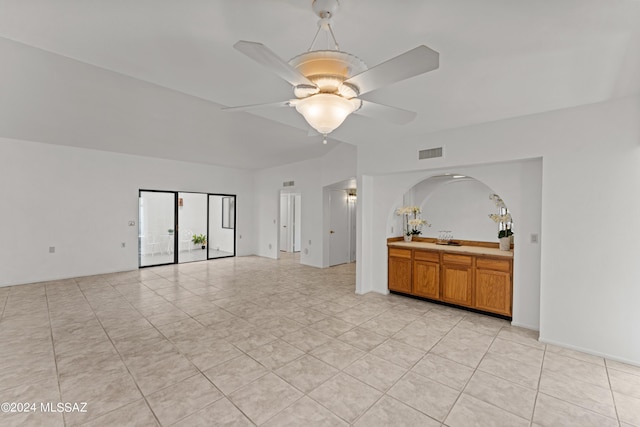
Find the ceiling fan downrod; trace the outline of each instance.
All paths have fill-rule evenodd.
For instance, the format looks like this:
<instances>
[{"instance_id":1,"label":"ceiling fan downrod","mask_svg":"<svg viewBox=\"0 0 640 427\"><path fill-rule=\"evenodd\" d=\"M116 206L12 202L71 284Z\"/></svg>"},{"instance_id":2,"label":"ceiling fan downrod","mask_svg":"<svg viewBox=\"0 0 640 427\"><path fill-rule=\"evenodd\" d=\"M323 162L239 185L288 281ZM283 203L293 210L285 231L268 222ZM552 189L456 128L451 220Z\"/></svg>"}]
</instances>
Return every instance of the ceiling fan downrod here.
<instances>
[{"instance_id":1,"label":"ceiling fan downrod","mask_svg":"<svg viewBox=\"0 0 640 427\"><path fill-rule=\"evenodd\" d=\"M307 51L310 52L313 48L320 32L322 30L326 31L330 36L333 41L334 49L338 51L340 50L339 45L336 39L331 26L331 19L339 7L339 0L314 0L312 4L312 8L315 13L320 19L318 22L318 29Z\"/></svg>"}]
</instances>

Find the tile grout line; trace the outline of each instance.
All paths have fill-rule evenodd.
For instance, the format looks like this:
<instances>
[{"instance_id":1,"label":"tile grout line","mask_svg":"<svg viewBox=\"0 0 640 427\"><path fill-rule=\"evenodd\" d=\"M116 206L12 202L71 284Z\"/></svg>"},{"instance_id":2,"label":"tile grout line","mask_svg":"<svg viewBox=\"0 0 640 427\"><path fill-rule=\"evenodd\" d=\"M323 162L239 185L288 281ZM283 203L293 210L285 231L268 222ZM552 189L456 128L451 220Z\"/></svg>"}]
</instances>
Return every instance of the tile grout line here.
<instances>
[{"instance_id":1,"label":"tile grout line","mask_svg":"<svg viewBox=\"0 0 640 427\"><path fill-rule=\"evenodd\" d=\"M170 343L178 352L181 355L196 369L198 373L204 377L213 387L221 393L222 398L217 400L209 405L207 405L203 408L201 408L194 412L187 415L179 420L175 421L174 424L203 409L213 405L220 400L224 398L229 402L249 420L253 423L253 420L240 408L223 392L222 392L202 370L191 361L187 355L183 353L180 349L176 347L174 342L170 339L154 324L148 321L147 317L142 313L132 304L127 300L128 303L146 320L151 324L153 329L154 329ZM163 298L166 302L170 304L175 308L179 310L189 317L189 319L193 320L199 324L201 324L204 328L209 329L209 326L202 325L195 317L185 312L178 307L170 301L165 299L162 295L158 294L152 289L144 285L143 281L139 281L140 286L144 286L155 294ZM255 360L243 350L239 348L232 343L228 342L224 337L219 339L226 342L232 346L237 349L246 356L252 358L250 359ZM183 381L182 380L175 383L154 391L152 394L162 390L166 389L175 385ZM253 380L240 388L253 383L268 374L268 373ZM188 319L183 319L173 322L169 322L164 325L166 325L178 323ZM225 311L231 314L236 317L241 317L227 311L223 308L216 305L216 307ZM177 282L171 282L176 286L183 287ZM229 361L225 361L217 365L211 366L213 367L221 365ZM241 357L240 355L236 357L228 360L233 360ZM117 289L113 289L121 295L123 295ZM208 284L208 281L200 281L206 284ZM141 393L146 401L146 396L141 392ZM261 364L256 359L256 362L263 366L265 366ZM151 404L147 406L151 408ZM134 377L134 382L137 384ZM123 363L126 365L123 359ZM163 425L160 422L159 425ZM212 304L216 304L212 302ZM155 411L154 414L155 417Z\"/></svg>"},{"instance_id":2,"label":"tile grout line","mask_svg":"<svg viewBox=\"0 0 640 427\"><path fill-rule=\"evenodd\" d=\"M611 393L612 403L613 401L614 410L619 427L620 426L622 422L619 415L613 388L611 384L611 381L609 373L609 367L607 363L607 359L603 358L604 363L607 376L607 380L609 385L609 389Z\"/></svg>"},{"instance_id":3,"label":"tile grout line","mask_svg":"<svg viewBox=\"0 0 640 427\"><path fill-rule=\"evenodd\" d=\"M412 369L430 353L430 351L450 333L466 316L464 316L456 322L449 330L446 334L441 337L435 344L431 346L429 350L425 352L423 356L409 367L406 372L395 381L386 391L382 392L382 396L379 398L361 414L354 420L354 424L360 419L376 404L386 396L387 397L396 400L405 405L408 406L435 421L443 424L448 414L444 417L442 421L437 420L430 415L425 413L419 409L412 406L405 402L399 400L388 394L388 391L404 378L410 373L421 376L421 375L412 371ZM374 349L384 344L390 340L398 333L433 310L433 308L431 308L425 312L418 318L404 326L404 327L389 337L383 342L374 348ZM408 344L398 341L403 344L420 351L424 351ZM440 382L426 378L437 383L441 384ZM450 411L457 401L457 398L453 405ZM388 363L393 363L388 361L384 359ZM459 397L462 392L460 392L458 396ZM366 353L370 355L370 352ZM344 373L348 375L348 373ZM446 386L450 388L450 386Z\"/></svg>"},{"instance_id":4,"label":"tile grout line","mask_svg":"<svg viewBox=\"0 0 640 427\"><path fill-rule=\"evenodd\" d=\"M127 300L131 307L139 313L152 327L154 329L172 345L175 349L181 355L197 370L197 374L162 388L154 391L152 394L164 390L190 378L192 378L199 374L207 380L215 389L219 391L222 396L221 398L202 408L200 408L192 413L187 414L186 416L178 420L176 420L174 424L184 419L193 414L211 406L222 399L225 399L229 402L244 415L245 415L247 419L251 420L241 409L236 406L234 402L229 399L226 394L221 391L206 375L203 371L190 360L188 356L178 349L173 341L166 336L155 324L151 323L143 313L135 306ZM209 327L201 324L195 317L185 312L168 300L154 290L145 285L142 281L138 281L139 285L143 286L155 294L161 297L175 308L187 315L189 319L193 320L204 327L208 329ZM168 322L166 325L177 323L187 319L183 319L173 322ZM147 400L147 404L157 419L157 417ZM181 287L178 282L170 282L175 286ZM124 297L126 299L121 292L114 288L114 290ZM131 375L137 387L138 385L133 375ZM146 396L140 391L146 402ZM202 281L204 284L208 283L208 281ZM221 307L215 306L220 309L225 310ZM235 349L237 347L230 343ZM123 360L123 363L129 368ZM158 424L162 425L159 421L158 419ZM167 280L167 278L160 276ZM220 364L226 363L225 361ZM116 347L116 351L119 352Z\"/></svg>"},{"instance_id":5,"label":"tile grout line","mask_svg":"<svg viewBox=\"0 0 640 427\"><path fill-rule=\"evenodd\" d=\"M469 377L460 391L456 399L447 413L442 422L444 424L447 419L462 396L467 387L471 380L475 375L478 370L478 368L484 359L489 350L495 341L499 333L504 327L503 325L498 331L493 338L487 349L480 360L477 364L475 368L473 368L473 373ZM462 320L462 319L455 325L457 326ZM451 360L444 356L440 356L449 360ZM508 413L509 411L504 410ZM484 402L489 404L489 402ZM503 410L503 408L498 408ZM482 399L478 399L483 401Z\"/></svg>"},{"instance_id":6,"label":"tile grout line","mask_svg":"<svg viewBox=\"0 0 640 427\"><path fill-rule=\"evenodd\" d=\"M0 321L2 321L4 319L6 310L6 306L7 306L10 294L10 289L9 290L3 304L2 310L2 314L0 317ZM10 288L12 287L8 287Z\"/></svg>"},{"instance_id":7,"label":"tile grout line","mask_svg":"<svg viewBox=\"0 0 640 427\"><path fill-rule=\"evenodd\" d=\"M126 369L131 379L135 385L157 423L161 426L162 425L159 420L157 416L153 410L146 397L140 388L132 373L114 343L112 339L109 335L94 308L89 301L83 289L79 285L78 287L80 291L92 312L93 312L94 316L100 325L112 346L118 355L122 363ZM129 402L121 406L98 416L93 419L95 419L120 409L134 402ZM115 288L112 284L107 281L108 285L116 292L121 295Z\"/></svg>"},{"instance_id":8,"label":"tile grout line","mask_svg":"<svg viewBox=\"0 0 640 427\"><path fill-rule=\"evenodd\" d=\"M62 395L60 383L60 377L58 368L57 359L55 348L55 345L53 337L53 328L51 318L51 313L49 303L49 298L47 290L47 284L44 287L45 294L45 298L47 305L47 314L49 321L49 329L55 368L56 368L56 380L58 387L58 394L60 398L60 401L62 401ZM66 427L68 424L63 412L62 416L63 420L63 423ZM74 282L75 285L75 279Z\"/></svg>"},{"instance_id":9,"label":"tile grout line","mask_svg":"<svg viewBox=\"0 0 640 427\"><path fill-rule=\"evenodd\" d=\"M540 373L538 377L538 381L536 389L536 394L534 402L533 410L530 425L532 425L534 421L533 421L535 417L535 413L538 401L538 398L540 394L540 387L542 375L544 369L544 365L546 357L547 350L547 346L545 345L543 350L543 354L542 361L540 369Z\"/></svg>"},{"instance_id":10,"label":"tile grout line","mask_svg":"<svg viewBox=\"0 0 640 427\"><path fill-rule=\"evenodd\" d=\"M606 373L609 386L608 388L579 379L573 379L574 381L604 390L608 390L612 395L612 402L614 405L614 409L616 416L615 418L591 408L586 405L569 401L549 393L540 391L540 394L551 397L554 399L558 400L570 405L575 406L583 410L601 417L607 418L611 420L615 420L620 425L620 421L617 413L617 409L615 405L615 401L609 378L608 369L606 365L606 358L602 357L605 366L570 356L565 355L561 353L545 350L545 360L547 354L570 359L576 362L583 363L600 367L604 367ZM542 377L542 370L541 375Z\"/></svg>"},{"instance_id":11,"label":"tile grout line","mask_svg":"<svg viewBox=\"0 0 640 427\"><path fill-rule=\"evenodd\" d=\"M436 354L431 352L436 345L441 342L444 337L448 336L451 331L463 321L467 317L463 316L444 336L439 339L437 343L430 347L429 351L422 355L420 359L410 367L404 375L394 382L392 386L385 391L383 391L380 397L374 404L370 406L361 414L356 418L354 420L352 424L357 422L361 419L363 415L370 411L373 406L377 405L382 398L386 396L397 401L398 400L387 394L387 393L395 384L407 375L415 366L429 354ZM55 300L56 294L52 291L56 290L50 286L48 290L45 284L45 296L47 304L47 308L49 321L50 333L50 339L54 348L54 357L56 365L56 373L58 381L58 391L61 395L61 389L59 376L58 371L56 354L55 349L55 341L53 340L52 323L52 308L54 308L56 299ZM506 325L500 328L497 334L494 335L488 350L485 351L480 361L473 370L473 372L462 388L462 390L458 394L458 398L453 404L447 416L448 417L451 411L460 397L464 391L468 386L471 379L475 375L479 372L487 373L480 369L480 365L489 353L489 350L498 338L504 339L510 342L513 342L521 344L518 340L513 340L506 338L498 336L501 330L507 329ZM532 415L529 421L529 425L533 425L533 419L537 406L539 396L545 394L540 391L541 380L544 368L544 360L547 354L554 353L548 351L546 345L543 349L543 354L542 363L540 367L540 372L538 376L538 382L537 386L535 390L536 391L534 403L532 411ZM359 379L344 371L350 366L354 363L356 363L361 360L369 354L371 354L371 350L364 350L358 347L354 346L360 350L364 351L364 354L352 362L343 369L339 370L339 373L343 373L348 376L355 379L357 381L362 382ZM192 277L202 282L206 285L213 279L201 279L206 272L204 271L194 271L189 271L189 275L185 274L187 276ZM613 394L613 390L611 387L611 383L610 368L605 360L605 365L610 393ZM294 400L294 402L289 405L284 409L275 413L270 419L277 416L280 412L290 407L303 398L309 394L302 392L302 396L298 399ZM305 287L296 287L292 285L287 285L289 290L298 293L305 290ZM258 360L253 358L253 357L243 350L237 347L233 344L229 343L231 345L235 348L239 349L240 352L258 363L263 366ZM171 340L170 340L161 332L158 329L154 324L151 324L151 327L161 335L177 349ZM399 331L398 331L389 337L384 337L386 339L372 349L372 350L383 344L387 343L394 338L393 338ZM305 352L297 358L287 362L290 363L303 357L308 354L312 358L316 359L314 356L307 352ZM118 293L126 300L127 297L115 288L117 287L109 283L105 283L112 287ZM374 318L379 316L383 313L388 311L394 306L387 306L376 316ZM615 397L613 401L618 424L620 424L619 416L617 412L617 406L615 406ZM344 341L340 340L336 337L329 337L333 340L337 340L342 342L345 344L352 346L348 341ZM220 289L224 292L227 292L232 288L226 285L225 285ZM497 376L496 377L514 384L521 385L508 379ZM220 400L219 399L202 408L198 409L198 411L213 405ZM10 306L8 301L9 295L8 293L4 303L4 307ZM209 302L213 302L200 294L193 294ZM139 312L136 307L132 305L130 301L127 300L127 304L132 307L135 311ZM316 294L310 293L308 294L302 294L314 299ZM275 375L275 370L272 370L265 366L269 372L273 373L276 377L280 378L276 373ZM195 317L186 313L188 317L192 319L201 324ZM190 361L186 354L179 350L177 350L179 353ZM242 288L253 291L256 287L254 286ZM323 304L326 302L333 302L336 298L315 304ZM98 320L104 332L106 333L106 330L99 318ZM165 299L171 305L182 311L179 307L175 306L174 303ZM260 308L269 309L274 307L260 305ZM87 296L84 291L80 290L84 297L88 303ZM116 347L116 351L119 355L124 364L123 357ZM115 348L115 346L108 333L107 332L107 336L111 342L113 347ZM324 314L330 318L335 318L341 320L333 315L334 314L328 315ZM574 357L562 355L573 359L581 361L583 360ZM347 308L352 309L357 306L365 303L364 302ZM204 373L196 365L195 369L202 374ZM113 412L122 408L122 406L106 413L105 414ZM142 280L137 280L135 283L139 285L142 284ZM96 312L90 304L89 304L95 316L97 317ZM223 307L217 306L214 302L213 304L217 307L222 310L226 311ZM6 313L4 308L1 316L6 317ZM438 356L448 360L452 360L445 356L439 355ZM340 289L336 286L331 288L331 291ZM278 280L275 273L271 279ZM176 286L180 286L178 281L172 283ZM404 326L400 331L401 331L413 322L411 322ZM360 325L355 325L351 330L355 329L360 327ZM211 382L215 388L215 386L205 374L205 379L206 377L210 384ZM175 322L171 322L167 323L167 325L180 322L180 320ZM561 401L569 404L571 403L566 401L563 399L558 399ZM211 326L202 325L207 329L211 329ZM250 322L253 326L257 327L260 325ZM163 390L172 386L172 384L161 389ZM414 348L418 348L411 345L405 344L409 347ZM183 288L190 292L192 288ZM330 410L328 411L335 416L338 416ZM422 316L427 315L425 314L432 310L427 310L429 311L423 313ZM448 385L438 381L432 380L444 385ZM284 316L280 315L275 317L286 318ZM274 335L279 341L282 338ZM141 395L146 400L146 399L138 387ZM194 377L199 374L195 374L189 377L190 378ZM233 314L239 318L244 319L243 317ZM300 329L302 329L309 327L310 326L304 326ZM407 403L400 401L398 401L404 405ZM583 409L584 409L581 405L575 405ZM602 414L593 412L595 414L603 416ZM160 296L164 299L163 295L155 293ZM150 291L155 292L153 289L148 288ZM227 342L224 338L219 340ZM286 383L290 385L287 381L281 378ZM166 274L172 274L168 270ZM328 378L325 382L330 380L332 377ZM147 405L150 409L150 405L146 402ZM247 274L243 270L242 274ZM313 305L308 308L313 309ZM186 318L181 320L183 321L187 320ZM128 370L128 371L131 376L131 371ZM431 418L428 414L424 414L427 416ZM227 396L222 393L222 396ZM87 291L92 290L88 288ZM145 319L147 317L141 316ZM418 411L422 414L424 412ZM68 424L64 421L66 426ZM321 403L320 406L324 407ZM190 416L192 413L186 416ZM317 331L321 334L322 332ZM593 411L588 410L592 413ZM239 412L244 414L242 411ZM296 320L291 320L294 322ZM421 351L425 350L419 349ZM391 363L393 362L385 361ZM154 393L158 391L157 389ZM155 415L152 410L153 415ZM342 295L342 292L339 293ZM236 407L236 409L240 409ZM343 419L339 417L339 415L338 418ZM179 420L175 422L179 422ZM126 362L125 365L126 368ZM338 375L338 373L335 374ZM134 381L135 384L135 378Z\"/></svg>"}]
</instances>

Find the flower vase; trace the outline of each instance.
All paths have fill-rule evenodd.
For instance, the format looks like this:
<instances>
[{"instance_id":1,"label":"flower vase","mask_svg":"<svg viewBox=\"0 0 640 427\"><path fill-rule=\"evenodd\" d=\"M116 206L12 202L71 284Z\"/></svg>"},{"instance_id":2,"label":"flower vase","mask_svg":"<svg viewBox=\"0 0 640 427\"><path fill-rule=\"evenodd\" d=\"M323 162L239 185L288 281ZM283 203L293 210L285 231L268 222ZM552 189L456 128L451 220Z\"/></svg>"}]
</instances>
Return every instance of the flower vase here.
<instances>
[{"instance_id":1,"label":"flower vase","mask_svg":"<svg viewBox=\"0 0 640 427\"><path fill-rule=\"evenodd\" d=\"M405 233L404 237L404 241L407 242L411 242L412 240L412 235L406 235Z\"/></svg>"},{"instance_id":2,"label":"flower vase","mask_svg":"<svg viewBox=\"0 0 640 427\"><path fill-rule=\"evenodd\" d=\"M509 251L511 246L511 238L509 237L503 237L499 239L499 249L502 251Z\"/></svg>"}]
</instances>

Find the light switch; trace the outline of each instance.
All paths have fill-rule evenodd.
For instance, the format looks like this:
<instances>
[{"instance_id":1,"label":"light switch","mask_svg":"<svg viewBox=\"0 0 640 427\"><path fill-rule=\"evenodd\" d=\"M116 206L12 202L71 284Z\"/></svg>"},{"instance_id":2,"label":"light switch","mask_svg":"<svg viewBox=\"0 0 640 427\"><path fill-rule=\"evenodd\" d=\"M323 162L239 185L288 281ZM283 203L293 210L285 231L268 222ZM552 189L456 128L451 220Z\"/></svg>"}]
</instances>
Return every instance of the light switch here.
<instances>
[{"instance_id":1,"label":"light switch","mask_svg":"<svg viewBox=\"0 0 640 427\"><path fill-rule=\"evenodd\" d=\"M531 234L530 237L530 242L533 243L538 243L539 238L538 234Z\"/></svg>"},{"instance_id":2,"label":"light switch","mask_svg":"<svg viewBox=\"0 0 640 427\"><path fill-rule=\"evenodd\" d=\"M49 247L49 253L55 253L55 248L56 247L53 246Z\"/></svg>"}]
</instances>

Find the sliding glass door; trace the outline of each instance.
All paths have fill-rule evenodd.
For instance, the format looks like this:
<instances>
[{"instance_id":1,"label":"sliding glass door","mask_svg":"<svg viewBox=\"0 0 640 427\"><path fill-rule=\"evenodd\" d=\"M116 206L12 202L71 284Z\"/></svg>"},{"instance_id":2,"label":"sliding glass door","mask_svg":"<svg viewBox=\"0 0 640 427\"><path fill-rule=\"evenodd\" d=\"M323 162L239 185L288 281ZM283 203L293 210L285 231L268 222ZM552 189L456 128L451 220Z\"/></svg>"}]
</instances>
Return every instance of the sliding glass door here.
<instances>
[{"instance_id":1,"label":"sliding glass door","mask_svg":"<svg viewBox=\"0 0 640 427\"><path fill-rule=\"evenodd\" d=\"M148 190L139 190L139 266L144 267L180 263L235 256L236 196L230 195Z\"/></svg>"},{"instance_id":2,"label":"sliding glass door","mask_svg":"<svg viewBox=\"0 0 640 427\"><path fill-rule=\"evenodd\" d=\"M207 194L196 193L178 192L178 263L206 260L207 258Z\"/></svg>"},{"instance_id":3,"label":"sliding glass door","mask_svg":"<svg viewBox=\"0 0 640 427\"><path fill-rule=\"evenodd\" d=\"M209 259L235 256L235 226L236 216L235 201L236 199L234 195L219 195L209 194L209 217L208 230L209 234L208 255Z\"/></svg>"},{"instance_id":4,"label":"sliding glass door","mask_svg":"<svg viewBox=\"0 0 640 427\"><path fill-rule=\"evenodd\" d=\"M143 267L175 263L175 233L176 213L175 192L145 191L140 190L139 195L139 266Z\"/></svg>"}]
</instances>

